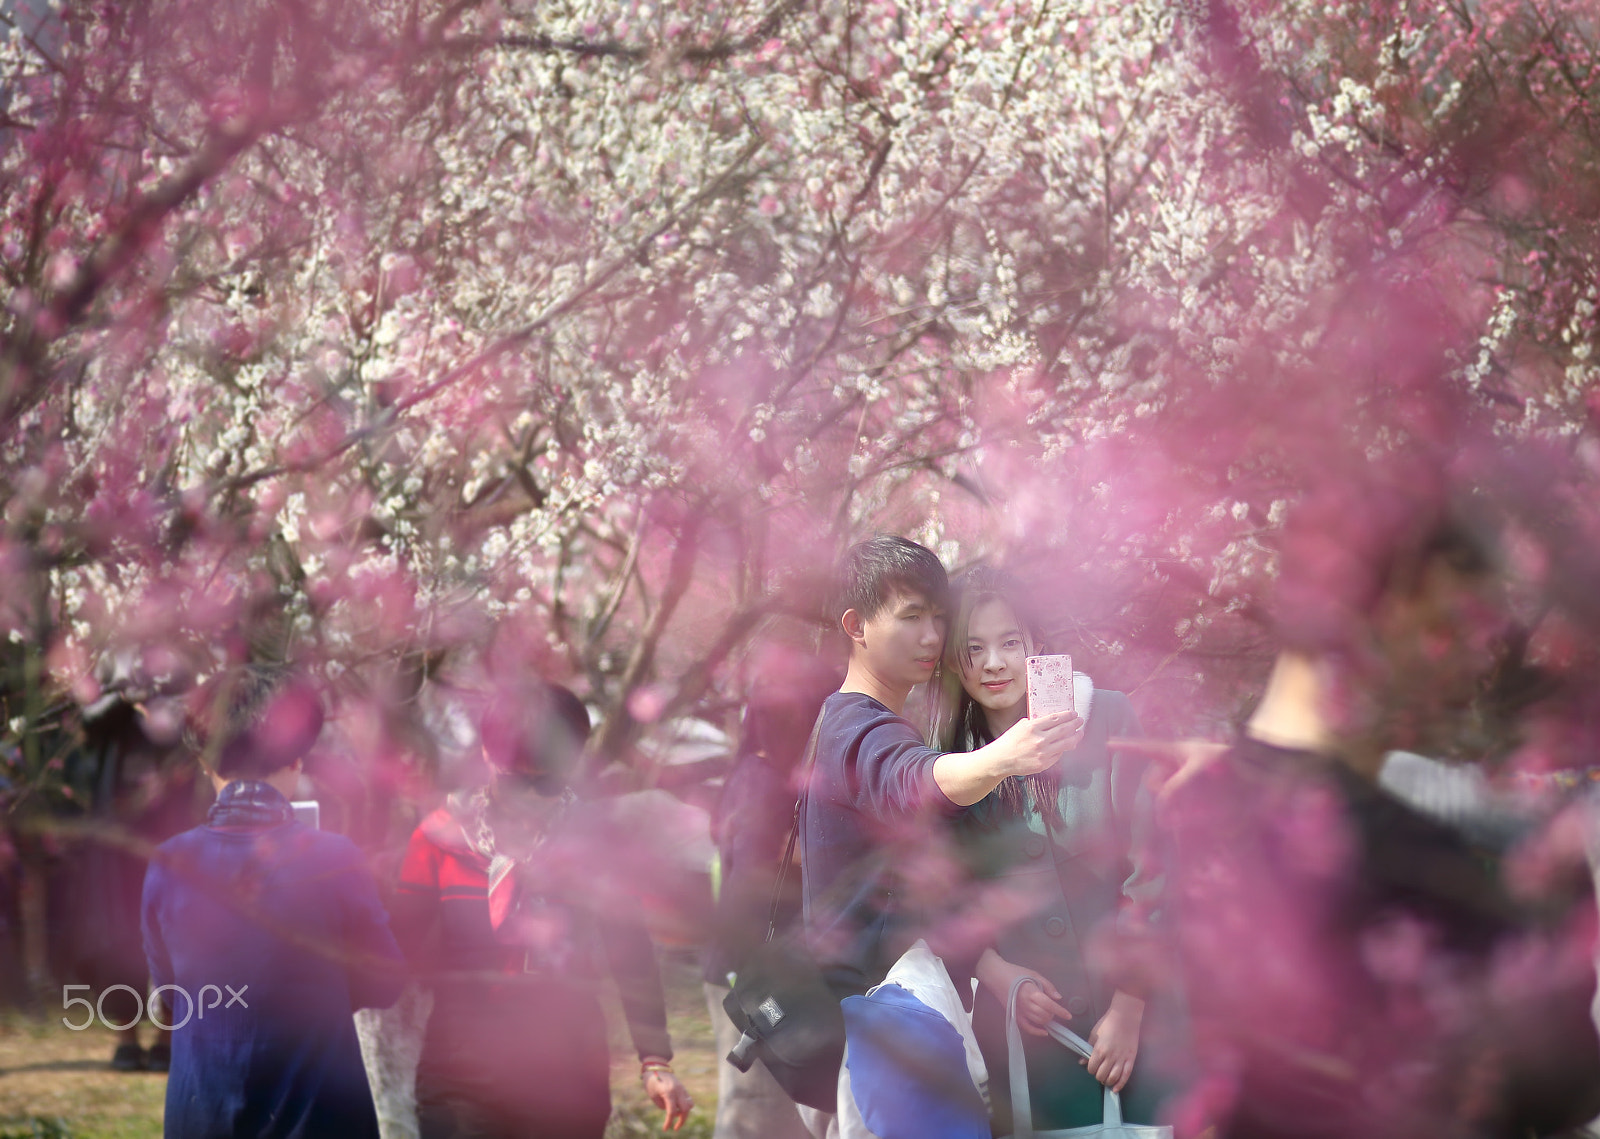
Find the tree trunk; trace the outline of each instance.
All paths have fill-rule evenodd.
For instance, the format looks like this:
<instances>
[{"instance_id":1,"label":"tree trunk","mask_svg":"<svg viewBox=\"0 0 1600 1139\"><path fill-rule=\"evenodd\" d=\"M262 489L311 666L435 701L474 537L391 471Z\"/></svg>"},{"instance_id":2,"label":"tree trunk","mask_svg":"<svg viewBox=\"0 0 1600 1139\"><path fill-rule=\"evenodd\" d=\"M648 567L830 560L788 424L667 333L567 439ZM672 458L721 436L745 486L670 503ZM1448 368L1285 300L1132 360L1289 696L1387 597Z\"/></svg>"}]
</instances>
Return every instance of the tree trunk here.
<instances>
[{"instance_id":1,"label":"tree trunk","mask_svg":"<svg viewBox=\"0 0 1600 1139\"><path fill-rule=\"evenodd\" d=\"M53 1008L57 1000L52 993L48 915L48 886L46 869L36 858L25 855L21 860L18 904L20 932L19 946L28 996L46 1008Z\"/></svg>"},{"instance_id":2,"label":"tree trunk","mask_svg":"<svg viewBox=\"0 0 1600 1139\"><path fill-rule=\"evenodd\" d=\"M418 1139L415 1094L415 1078L425 1028L433 1003L432 993L413 983L408 985L395 1005L387 1009L364 1009L355 1013L355 1021L375 1105L382 1139Z\"/></svg>"}]
</instances>

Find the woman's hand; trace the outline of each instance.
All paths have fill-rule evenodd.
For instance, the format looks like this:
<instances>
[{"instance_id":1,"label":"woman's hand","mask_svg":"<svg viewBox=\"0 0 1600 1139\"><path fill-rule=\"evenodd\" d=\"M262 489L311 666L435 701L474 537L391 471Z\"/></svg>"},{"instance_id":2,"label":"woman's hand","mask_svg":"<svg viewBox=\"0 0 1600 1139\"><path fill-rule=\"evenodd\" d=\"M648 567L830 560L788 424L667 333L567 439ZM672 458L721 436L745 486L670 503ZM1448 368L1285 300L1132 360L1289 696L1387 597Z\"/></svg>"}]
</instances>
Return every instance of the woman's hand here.
<instances>
[{"instance_id":1,"label":"woman's hand","mask_svg":"<svg viewBox=\"0 0 1600 1139\"><path fill-rule=\"evenodd\" d=\"M1050 981L1034 971L1007 961L990 948L984 951L977 964L976 971L980 983L991 991L1003 1006L1016 979L1025 975L1037 983L1025 986L1018 992L1017 1021L1022 1030L1035 1036L1045 1036L1049 1024L1055 1019L1070 1020L1072 1015L1058 1003L1061 995Z\"/></svg>"},{"instance_id":2,"label":"woman's hand","mask_svg":"<svg viewBox=\"0 0 1600 1139\"><path fill-rule=\"evenodd\" d=\"M1086 1037L1094 1050L1087 1064L1088 1072L1105 1086L1119 1093L1130 1078L1137 1054L1144 1002L1118 990L1114 995L1109 1009Z\"/></svg>"},{"instance_id":3,"label":"woman's hand","mask_svg":"<svg viewBox=\"0 0 1600 1139\"><path fill-rule=\"evenodd\" d=\"M688 1091L668 1067L647 1067L641 1076L645 1092L654 1104L666 1113L662 1131L677 1131L682 1127L694 1105Z\"/></svg>"}]
</instances>

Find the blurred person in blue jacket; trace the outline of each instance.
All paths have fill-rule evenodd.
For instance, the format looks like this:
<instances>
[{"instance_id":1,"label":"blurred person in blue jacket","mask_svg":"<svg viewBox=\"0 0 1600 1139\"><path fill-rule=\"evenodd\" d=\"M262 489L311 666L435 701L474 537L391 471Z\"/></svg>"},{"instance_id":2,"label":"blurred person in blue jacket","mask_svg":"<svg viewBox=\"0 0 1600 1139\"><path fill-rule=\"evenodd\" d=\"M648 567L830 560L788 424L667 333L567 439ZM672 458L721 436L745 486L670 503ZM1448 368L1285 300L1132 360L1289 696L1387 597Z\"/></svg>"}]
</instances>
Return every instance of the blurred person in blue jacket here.
<instances>
[{"instance_id":1,"label":"blurred person in blue jacket","mask_svg":"<svg viewBox=\"0 0 1600 1139\"><path fill-rule=\"evenodd\" d=\"M256 670L234 679L231 699L209 701L229 708L220 736L213 736L217 798L205 823L160 845L146 875L142 904L143 939L151 973L174 1027L164 1127L167 1138L378 1136L377 1119L352 1017L355 1008L388 1006L398 997L403 979L402 958L365 857L352 841L296 821L289 801L323 721L322 703L306 682Z\"/></svg>"}]
</instances>

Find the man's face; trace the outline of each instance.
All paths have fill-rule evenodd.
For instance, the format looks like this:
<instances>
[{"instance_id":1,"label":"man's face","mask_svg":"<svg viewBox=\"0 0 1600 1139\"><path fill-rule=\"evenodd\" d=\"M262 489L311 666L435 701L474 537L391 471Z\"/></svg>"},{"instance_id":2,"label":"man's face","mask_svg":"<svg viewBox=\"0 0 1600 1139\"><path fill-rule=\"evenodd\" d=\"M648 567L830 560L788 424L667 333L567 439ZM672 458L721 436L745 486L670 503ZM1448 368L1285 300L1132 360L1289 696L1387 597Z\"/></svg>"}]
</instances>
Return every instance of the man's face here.
<instances>
[{"instance_id":1,"label":"man's face","mask_svg":"<svg viewBox=\"0 0 1600 1139\"><path fill-rule=\"evenodd\" d=\"M852 632L853 654L882 682L907 689L930 679L943 652L946 624L945 610L916 591L901 589L894 592L873 617L859 624L859 634Z\"/></svg>"}]
</instances>

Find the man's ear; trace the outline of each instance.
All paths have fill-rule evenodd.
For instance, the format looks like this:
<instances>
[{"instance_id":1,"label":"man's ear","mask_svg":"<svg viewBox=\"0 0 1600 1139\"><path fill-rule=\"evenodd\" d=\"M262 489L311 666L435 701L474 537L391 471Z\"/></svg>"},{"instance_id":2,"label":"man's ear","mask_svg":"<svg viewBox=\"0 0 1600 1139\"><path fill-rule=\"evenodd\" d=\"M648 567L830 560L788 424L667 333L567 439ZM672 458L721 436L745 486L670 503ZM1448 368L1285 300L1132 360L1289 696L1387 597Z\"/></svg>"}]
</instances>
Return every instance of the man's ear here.
<instances>
[{"instance_id":1,"label":"man's ear","mask_svg":"<svg viewBox=\"0 0 1600 1139\"><path fill-rule=\"evenodd\" d=\"M859 611L853 608L848 608L840 618L840 626L853 643L858 644L864 643L864 620Z\"/></svg>"}]
</instances>

